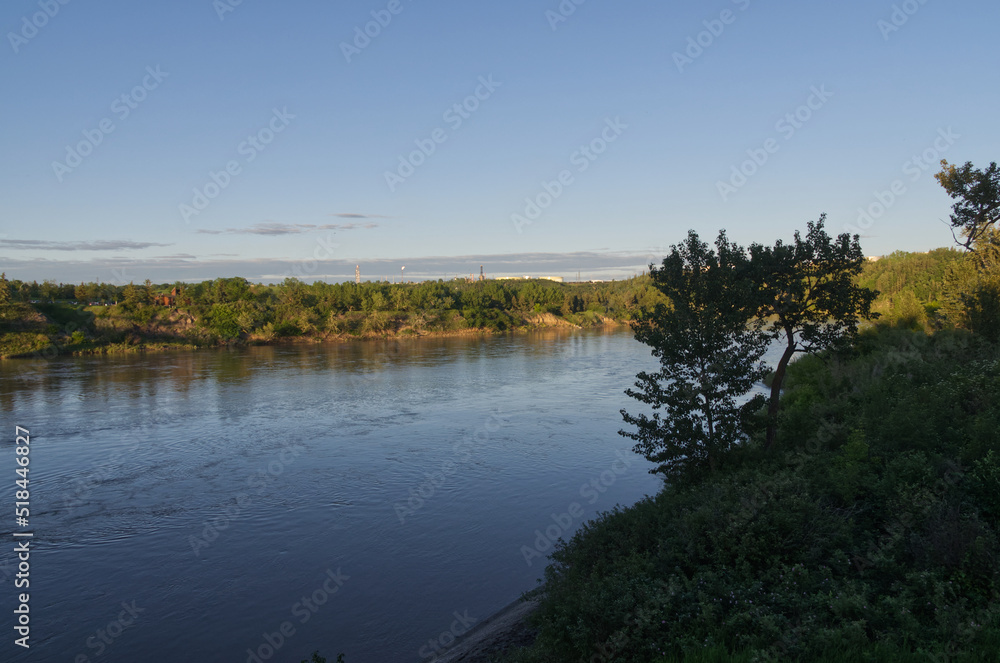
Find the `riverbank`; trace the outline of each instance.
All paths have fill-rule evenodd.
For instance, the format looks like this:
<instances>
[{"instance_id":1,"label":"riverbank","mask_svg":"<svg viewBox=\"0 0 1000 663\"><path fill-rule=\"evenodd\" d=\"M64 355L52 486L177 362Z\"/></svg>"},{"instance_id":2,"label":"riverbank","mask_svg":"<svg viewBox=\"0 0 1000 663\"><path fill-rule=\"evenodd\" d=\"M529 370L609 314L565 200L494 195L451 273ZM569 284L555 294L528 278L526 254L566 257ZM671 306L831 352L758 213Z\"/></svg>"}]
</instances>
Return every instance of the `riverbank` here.
<instances>
[{"instance_id":1,"label":"riverbank","mask_svg":"<svg viewBox=\"0 0 1000 663\"><path fill-rule=\"evenodd\" d=\"M546 592L535 611L539 632L531 647L494 659L506 663L572 663L595 656L630 663L749 663L760 660L820 663L855 661L914 663L929 659L973 663L995 662L1000 648L1000 580L995 561L1000 550L1000 466L996 432L1000 414L1000 349L975 335L944 330L933 335L882 327L861 334L851 354L804 357L789 366L779 428L773 449L766 448L759 430L748 443L732 451L716 471L681 476L655 496L595 518L552 554L544 577Z\"/></svg>"},{"instance_id":2,"label":"riverbank","mask_svg":"<svg viewBox=\"0 0 1000 663\"><path fill-rule=\"evenodd\" d=\"M212 321L182 309L150 308L132 311L118 307L95 307L17 304L7 307L0 319L0 359L47 358L58 356L116 355L199 349L278 345L336 343L369 340L475 336L526 332L554 328L576 329L625 326L627 321L589 311L563 315L546 312L515 315L508 313L503 324L479 324L455 311L433 314L422 312L406 313L360 312L331 316L323 325L313 323L279 327L270 324L229 335L221 334L212 327Z\"/></svg>"},{"instance_id":3,"label":"riverbank","mask_svg":"<svg viewBox=\"0 0 1000 663\"><path fill-rule=\"evenodd\" d=\"M478 624L436 659L434 663L490 663L498 657L518 648L530 646L535 641L536 633L527 623L528 618L538 607L537 600L524 601L519 599Z\"/></svg>"}]
</instances>

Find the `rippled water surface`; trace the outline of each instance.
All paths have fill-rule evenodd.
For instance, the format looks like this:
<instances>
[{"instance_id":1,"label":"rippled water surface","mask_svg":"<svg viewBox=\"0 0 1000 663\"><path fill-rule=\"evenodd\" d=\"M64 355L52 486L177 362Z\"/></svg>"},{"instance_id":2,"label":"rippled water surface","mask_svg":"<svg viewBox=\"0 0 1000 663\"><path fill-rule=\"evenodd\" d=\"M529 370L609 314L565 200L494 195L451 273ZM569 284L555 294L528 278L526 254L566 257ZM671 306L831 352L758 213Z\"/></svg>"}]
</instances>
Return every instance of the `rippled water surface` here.
<instances>
[{"instance_id":1,"label":"rippled water surface","mask_svg":"<svg viewBox=\"0 0 1000 663\"><path fill-rule=\"evenodd\" d=\"M430 339L43 361L9 361L0 365L0 404L5 422L0 467L12 489L4 492L13 509L14 425L31 430L31 649L23 653L12 645L14 545L4 545L3 652L16 661L140 661L144 663L253 660L247 650L272 654L270 661L299 661L315 648L332 658L345 651L347 663L419 662L460 614L480 620L536 585L545 560L526 562L524 550L576 501L587 517L656 492L659 482L619 435L621 407L636 407L624 393L637 371L655 368L655 359L626 332L549 332L507 337Z\"/></svg>"}]
</instances>

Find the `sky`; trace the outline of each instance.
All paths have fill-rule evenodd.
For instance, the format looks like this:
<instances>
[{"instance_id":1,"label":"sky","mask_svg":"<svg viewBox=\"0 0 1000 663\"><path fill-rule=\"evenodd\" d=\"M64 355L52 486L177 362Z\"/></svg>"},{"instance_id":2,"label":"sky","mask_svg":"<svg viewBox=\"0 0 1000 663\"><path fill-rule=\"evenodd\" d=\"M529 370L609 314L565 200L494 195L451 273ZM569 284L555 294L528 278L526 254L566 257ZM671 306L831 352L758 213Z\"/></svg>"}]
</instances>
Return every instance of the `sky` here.
<instances>
[{"instance_id":1,"label":"sky","mask_svg":"<svg viewBox=\"0 0 1000 663\"><path fill-rule=\"evenodd\" d=\"M934 179L941 159L984 167L999 156L995 35L1000 5L988 0L848 0L837 2L535 0L481 1L368 0L276 2L265 0L177 0L167 3L66 0L6 0L0 11L0 266L10 279L160 283L240 276L259 282L353 279L358 264L363 278L451 278L462 274L564 276L567 280L621 278L642 271L693 229L709 240L722 228L739 244L785 242L825 212L829 232L859 234L867 256L951 245L947 222L952 202Z\"/></svg>"}]
</instances>

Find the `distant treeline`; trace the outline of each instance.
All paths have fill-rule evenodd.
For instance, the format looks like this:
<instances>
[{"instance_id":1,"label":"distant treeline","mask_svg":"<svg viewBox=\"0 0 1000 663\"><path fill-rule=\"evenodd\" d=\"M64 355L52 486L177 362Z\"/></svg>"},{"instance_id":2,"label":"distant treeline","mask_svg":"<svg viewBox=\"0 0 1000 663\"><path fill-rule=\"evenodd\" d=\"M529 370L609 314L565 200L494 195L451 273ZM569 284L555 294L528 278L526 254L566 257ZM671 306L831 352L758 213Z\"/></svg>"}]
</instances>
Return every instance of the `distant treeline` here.
<instances>
[{"instance_id":1,"label":"distant treeline","mask_svg":"<svg viewBox=\"0 0 1000 663\"><path fill-rule=\"evenodd\" d=\"M964 256L964 252L951 248L941 248L925 253L910 253L899 251L867 264L859 278L859 285L878 291L879 295L871 310L880 314L882 322L893 323L901 322L916 329L932 325L940 318L939 312L945 301L951 272Z\"/></svg>"},{"instance_id":2,"label":"distant treeline","mask_svg":"<svg viewBox=\"0 0 1000 663\"><path fill-rule=\"evenodd\" d=\"M13 304L3 317L4 342L0 344L0 356L35 351L45 336L63 352L123 351L161 346L199 346L238 341L267 342L283 338L308 337L317 339L478 331L497 332L556 324L590 326L627 320L642 308L654 305L662 297L645 276L623 281L569 284L543 280L432 281L398 284L375 282L329 284L322 282L309 284L290 278L277 285L254 284L243 278L222 278L195 284L130 284L123 286L95 283L75 285L13 281L3 283Z\"/></svg>"},{"instance_id":3,"label":"distant treeline","mask_svg":"<svg viewBox=\"0 0 1000 663\"><path fill-rule=\"evenodd\" d=\"M36 352L41 347L56 347L59 352L131 351L166 346L204 346L237 341L264 342L293 337L333 338L466 332L472 330L496 332L556 324L587 326L631 320L639 310L653 305L662 298L646 275L626 280L598 283L561 283L544 280L429 281L396 285L382 282L306 283L290 277L279 284L254 284L243 278L221 278L193 284L178 282L117 285L105 283L62 284L51 281L0 280L0 287L13 305L0 318L0 357ZM858 279L860 285L880 291L872 310L881 314L881 321L928 329L940 323L949 275L964 253L953 249L937 249L926 254L897 252L867 264Z\"/></svg>"}]
</instances>

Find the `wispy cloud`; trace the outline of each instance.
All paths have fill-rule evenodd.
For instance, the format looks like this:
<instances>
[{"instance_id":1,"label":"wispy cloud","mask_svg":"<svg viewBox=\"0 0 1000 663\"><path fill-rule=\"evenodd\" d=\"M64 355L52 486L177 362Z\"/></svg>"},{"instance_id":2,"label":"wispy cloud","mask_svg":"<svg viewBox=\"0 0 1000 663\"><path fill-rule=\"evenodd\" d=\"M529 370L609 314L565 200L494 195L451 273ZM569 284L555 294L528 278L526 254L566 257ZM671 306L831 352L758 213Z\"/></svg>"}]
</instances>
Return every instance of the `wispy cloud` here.
<instances>
[{"instance_id":1,"label":"wispy cloud","mask_svg":"<svg viewBox=\"0 0 1000 663\"><path fill-rule=\"evenodd\" d=\"M69 242L44 240L24 240L0 239L0 249L4 248L18 250L82 251L117 251L143 249L153 247L166 247L172 245L163 243L130 241L124 240L106 240Z\"/></svg>"},{"instance_id":2,"label":"wispy cloud","mask_svg":"<svg viewBox=\"0 0 1000 663\"><path fill-rule=\"evenodd\" d=\"M382 215L373 215L357 213L337 213L335 214L331 214L330 216L341 218L352 219L361 219L384 218L390 218Z\"/></svg>"},{"instance_id":3,"label":"wispy cloud","mask_svg":"<svg viewBox=\"0 0 1000 663\"><path fill-rule=\"evenodd\" d=\"M321 225L309 224L290 224L270 222L264 222L245 228L230 228L223 230L198 229L196 233L217 235L225 234L273 236L296 235L321 230L344 230L367 229L379 227L376 223L360 224L353 223L345 224L325 224Z\"/></svg>"}]
</instances>

